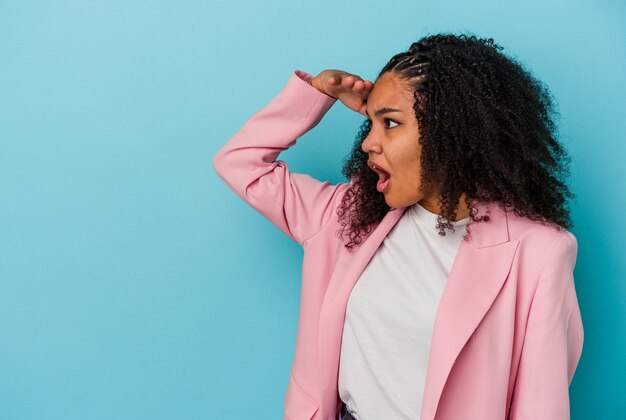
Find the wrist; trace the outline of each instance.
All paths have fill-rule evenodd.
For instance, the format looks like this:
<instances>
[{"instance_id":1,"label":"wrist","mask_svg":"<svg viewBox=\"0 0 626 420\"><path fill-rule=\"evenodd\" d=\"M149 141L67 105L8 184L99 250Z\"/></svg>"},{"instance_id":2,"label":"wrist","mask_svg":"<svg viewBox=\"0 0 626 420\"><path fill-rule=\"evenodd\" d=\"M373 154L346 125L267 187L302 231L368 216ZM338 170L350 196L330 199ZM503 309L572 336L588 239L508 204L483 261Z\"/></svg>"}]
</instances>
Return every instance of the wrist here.
<instances>
[{"instance_id":1,"label":"wrist","mask_svg":"<svg viewBox=\"0 0 626 420\"><path fill-rule=\"evenodd\" d=\"M317 90L321 93L330 97L334 99L338 99L333 96L329 94L319 87L318 87L316 83L314 83L315 79L314 77L313 79L309 80L308 83Z\"/></svg>"},{"instance_id":2,"label":"wrist","mask_svg":"<svg viewBox=\"0 0 626 420\"><path fill-rule=\"evenodd\" d=\"M324 93L314 81L315 81L315 78L312 79L307 82L316 89L321 92Z\"/></svg>"}]
</instances>

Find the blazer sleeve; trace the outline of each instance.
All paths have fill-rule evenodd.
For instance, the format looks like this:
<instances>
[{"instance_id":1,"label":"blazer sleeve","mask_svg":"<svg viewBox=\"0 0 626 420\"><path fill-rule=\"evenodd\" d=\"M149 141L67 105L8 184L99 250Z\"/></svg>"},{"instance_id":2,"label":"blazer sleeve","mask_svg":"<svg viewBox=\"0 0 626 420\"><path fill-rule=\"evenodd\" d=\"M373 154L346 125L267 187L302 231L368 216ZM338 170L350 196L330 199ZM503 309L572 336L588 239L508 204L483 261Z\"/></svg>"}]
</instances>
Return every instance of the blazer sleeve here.
<instances>
[{"instance_id":1,"label":"blazer sleeve","mask_svg":"<svg viewBox=\"0 0 626 420\"><path fill-rule=\"evenodd\" d=\"M582 353L584 335L583 326L574 283L573 273L577 256L577 239L569 231L565 231L552 248L541 272L530 309L518 372L514 389L509 420L570 420L569 387Z\"/></svg>"},{"instance_id":2,"label":"blazer sleeve","mask_svg":"<svg viewBox=\"0 0 626 420\"><path fill-rule=\"evenodd\" d=\"M349 184L341 183L334 185L329 182L322 182L306 174L291 172L286 162L276 159L281 152L296 144L297 139L317 125L336 99L319 91L308 83L314 76L301 70L295 70L280 93L265 106L256 112L217 153L212 160L214 170L230 189L292 239L301 245L321 229L334 215L334 207Z\"/></svg>"}]
</instances>

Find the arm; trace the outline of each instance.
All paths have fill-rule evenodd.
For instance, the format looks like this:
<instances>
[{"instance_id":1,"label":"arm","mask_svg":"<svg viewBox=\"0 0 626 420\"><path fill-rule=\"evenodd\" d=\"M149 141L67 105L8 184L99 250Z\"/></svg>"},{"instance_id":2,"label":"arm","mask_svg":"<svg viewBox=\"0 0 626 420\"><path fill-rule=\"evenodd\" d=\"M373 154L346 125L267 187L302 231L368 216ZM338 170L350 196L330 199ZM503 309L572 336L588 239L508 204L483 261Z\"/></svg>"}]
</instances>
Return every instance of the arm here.
<instances>
[{"instance_id":1,"label":"arm","mask_svg":"<svg viewBox=\"0 0 626 420\"><path fill-rule=\"evenodd\" d=\"M349 184L341 183L335 185L317 180L306 174L290 172L286 163L276 159L281 152L294 145L297 139L317 125L337 99L321 92L308 83L313 77L302 70L295 70L281 92L268 104L255 113L233 137L218 152L212 160L213 168L230 189L292 239L302 244L321 229L334 215L334 207Z\"/></svg>"},{"instance_id":2,"label":"arm","mask_svg":"<svg viewBox=\"0 0 626 420\"><path fill-rule=\"evenodd\" d=\"M582 321L574 284L573 273L577 255L577 241L574 235L566 231L557 241L549 254L542 270L530 309L520 363L513 394L509 420L566 420L570 418L569 387L581 355L584 335Z\"/></svg>"}]
</instances>

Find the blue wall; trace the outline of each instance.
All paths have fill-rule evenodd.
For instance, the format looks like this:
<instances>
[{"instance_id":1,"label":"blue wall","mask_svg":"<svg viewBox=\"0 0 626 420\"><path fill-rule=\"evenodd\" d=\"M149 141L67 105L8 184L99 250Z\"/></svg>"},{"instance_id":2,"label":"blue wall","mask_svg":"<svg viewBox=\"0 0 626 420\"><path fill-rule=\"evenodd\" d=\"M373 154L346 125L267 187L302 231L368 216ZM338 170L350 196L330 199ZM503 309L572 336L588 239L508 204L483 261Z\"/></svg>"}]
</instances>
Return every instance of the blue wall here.
<instances>
[{"instance_id":1,"label":"blue wall","mask_svg":"<svg viewBox=\"0 0 626 420\"><path fill-rule=\"evenodd\" d=\"M578 198L572 205L579 252L575 275L586 335L582 358L571 388L573 419L624 419L626 386L625 231L619 221L626 206L625 181L626 7L619 1L474 1L247 2L37 1L0 1L0 419L151 419L280 418L295 342L299 301L302 249L232 193L213 172L211 158L242 124L280 91L295 68L315 74L326 68L342 68L372 80L386 60L425 34L441 31L469 31L494 38L509 53L521 59L553 91L563 118L561 132L573 158L571 185ZM321 123L281 156L294 170L336 183L343 180L339 169L363 118L337 103Z\"/></svg>"}]
</instances>

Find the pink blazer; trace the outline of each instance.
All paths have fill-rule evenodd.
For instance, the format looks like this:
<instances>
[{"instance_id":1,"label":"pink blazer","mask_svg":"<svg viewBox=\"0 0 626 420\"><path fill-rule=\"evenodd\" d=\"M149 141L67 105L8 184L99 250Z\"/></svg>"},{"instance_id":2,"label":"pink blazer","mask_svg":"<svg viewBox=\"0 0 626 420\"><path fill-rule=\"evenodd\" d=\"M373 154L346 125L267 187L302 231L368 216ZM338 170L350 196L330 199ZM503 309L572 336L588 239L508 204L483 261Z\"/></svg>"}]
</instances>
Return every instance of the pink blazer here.
<instances>
[{"instance_id":1,"label":"pink blazer","mask_svg":"<svg viewBox=\"0 0 626 420\"><path fill-rule=\"evenodd\" d=\"M583 328L573 277L577 253L577 240L570 231L556 229L519 217L495 204L479 203L479 215L490 212L490 221L472 224L472 240L461 242L436 313L420 420L523 420L569 420L569 387L582 352ZM347 301L353 286L381 243L407 208L392 209L362 243L355 253L349 253L336 233L340 226L335 212L349 184L322 182L306 174L290 172L287 163L276 159L281 152L294 145L299 137L316 126L336 100L320 92L306 82L313 76L301 70L295 70L280 93L264 107L257 111L212 159L213 168L230 189L304 248L300 306L295 352L284 400L284 418L292 420L335 420L341 403L338 393L338 377L342 331Z\"/></svg>"}]
</instances>

